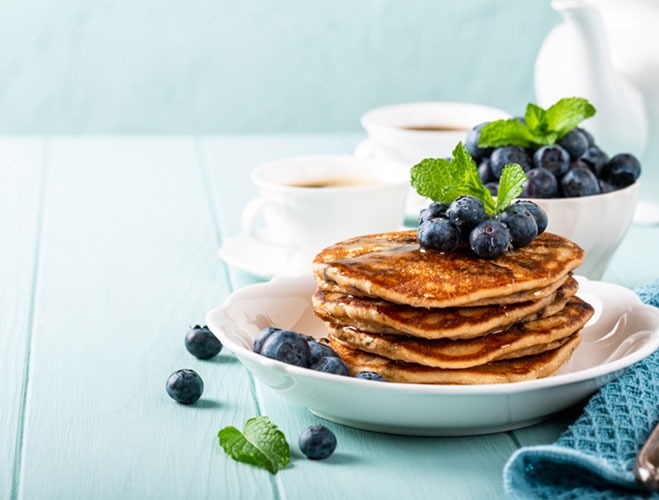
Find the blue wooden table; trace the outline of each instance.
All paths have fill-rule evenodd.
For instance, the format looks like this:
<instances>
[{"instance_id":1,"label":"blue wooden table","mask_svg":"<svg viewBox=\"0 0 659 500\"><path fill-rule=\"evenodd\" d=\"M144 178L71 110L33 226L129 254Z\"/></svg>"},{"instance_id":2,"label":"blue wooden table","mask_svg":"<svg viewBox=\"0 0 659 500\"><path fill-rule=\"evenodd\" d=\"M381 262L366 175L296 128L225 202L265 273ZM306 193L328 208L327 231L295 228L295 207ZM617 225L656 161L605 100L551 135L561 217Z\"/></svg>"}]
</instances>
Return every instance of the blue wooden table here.
<instances>
[{"instance_id":1,"label":"blue wooden table","mask_svg":"<svg viewBox=\"0 0 659 500\"><path fill-rule=\"evenodd\" d=\"M297 436L308 425L319 423L319 419L259 385L227 349L211 361L196 360L183 348L184 333L235 290L259 279L224 265L216 253L223 239L238 233L241 209L257 193L249 178L250 170L262 162L291 155L353 152L361 135L316 135L184 137L1 138L0 147L0 499L135 499L220 498L228 499L503 498L502 468L512 453L521 446L552 442L579 413L574 407L544 423L513 432L473 437L439 438L402 437L362 431L326 422L339 438L337 452L327 461L309 461L297 449ZM286 435L292 447L292 463L277 475L233 461L218 447L217 431L228 424L241 428L248 418L266 414ZM632 287L659 277L659 227L633 226L603 279ZM204 398L192 406L179 405L168 397L164 388L169 373L184 367L195 369L205 381ZM646 168L644 193L657 193L657 175Z\"/></svg>"}]
</instances>

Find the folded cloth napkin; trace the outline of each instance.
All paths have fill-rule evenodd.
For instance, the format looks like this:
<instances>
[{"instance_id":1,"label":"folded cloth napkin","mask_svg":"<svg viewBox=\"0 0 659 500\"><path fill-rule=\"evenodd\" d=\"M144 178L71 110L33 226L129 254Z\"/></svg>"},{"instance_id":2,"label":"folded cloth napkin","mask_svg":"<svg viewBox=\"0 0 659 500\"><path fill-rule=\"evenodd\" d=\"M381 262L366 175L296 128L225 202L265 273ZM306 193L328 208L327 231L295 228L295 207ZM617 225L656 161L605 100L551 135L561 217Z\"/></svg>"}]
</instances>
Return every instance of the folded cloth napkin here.
<instances>
[{"instance_id":1,"label":"folded cloth napkin","mask_svg":"<svg viewBox=\"0 0 659 500\"><path fill-rule=\"evenodd\" d=\"M509 460L504 469L504 488L511 499L580 499L659 498L659 494L646 492L636 484L633 469L637 454L659 420L659 350L652 355L633 365L618 379L602 387L589 401L580 417L560 437L554 444L521 448ZM636 292L644 303L659 307L659 280L637 288Z\"/></svg>"}]
</instances>

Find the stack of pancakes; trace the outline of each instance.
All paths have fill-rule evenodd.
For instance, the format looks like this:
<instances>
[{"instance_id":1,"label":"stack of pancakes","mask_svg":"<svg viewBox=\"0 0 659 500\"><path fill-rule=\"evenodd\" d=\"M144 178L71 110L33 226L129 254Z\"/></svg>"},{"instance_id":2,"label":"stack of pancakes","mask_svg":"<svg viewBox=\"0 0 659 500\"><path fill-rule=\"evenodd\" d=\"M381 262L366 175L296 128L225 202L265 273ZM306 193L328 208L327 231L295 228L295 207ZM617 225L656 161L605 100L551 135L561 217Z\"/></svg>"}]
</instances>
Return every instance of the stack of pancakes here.
<instances>
[{"instance_id":1,"label":"stack of pancakes","mask_svg":"<svg viewBox=\"0 0 659 500\"><path fill-rule=\"evenodd\" d=\"M416 230L362 236L341 242L322 250L314 259L313 267L317 285L313 300L315 314L327 323L330 345L348 365L352 374L362 371L376 371L389 381L414 383L467 384L514 382L545 377L556 373L568 360L580 341L579 331L593 314L593 308L575 295L579 287L571 272L583 262L584 252L575 243L554 234L543 233L528 246L508 252L493 260L479 258L466 247L449 252L438 252L422 249L416 241Z\"/></svg>"}]
</instances>

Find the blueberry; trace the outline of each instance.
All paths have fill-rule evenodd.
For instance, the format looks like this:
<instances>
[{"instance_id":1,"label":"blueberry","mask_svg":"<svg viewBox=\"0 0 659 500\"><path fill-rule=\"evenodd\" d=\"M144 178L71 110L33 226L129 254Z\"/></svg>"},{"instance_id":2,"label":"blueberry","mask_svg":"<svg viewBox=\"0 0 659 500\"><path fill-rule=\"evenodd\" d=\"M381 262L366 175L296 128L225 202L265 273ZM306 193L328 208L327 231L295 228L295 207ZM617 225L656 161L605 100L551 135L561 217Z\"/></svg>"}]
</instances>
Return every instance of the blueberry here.
<instances>
[{"instance_id":1,"label":"blueberry","mask_svg":"<svg viewBox=\"0 0 659 500\"><path fill-rule=\"evenodd\" d=\"M482 183L485 184L496 180L492 172L489 158L485 158L481 160L478 166L479 177L480 177Z\"/></svg>"},{"instance_id":2,"label":"blueberry","mask_svg":"<svg viewBox=\"0 0 659 500\"><path fill-rule=\"evenodd\" d=\"M437 217L441 217L445 216L445 214L450 204L438 202L433 202L426 208L421 211L419 217L419 225L429 220Z\"/></svg>"},{"instance_id":3,"label":"blueberry","mask_svg":"<svg viewBox=\"0 0 659 500\"><path fill-rule=\"evenodd\" d=\"M315 340L307 341L310 349L310 364L313 365L319 361L323 357L338 357L338 354L328 345L319 342Z\"/></svg>"},{"instance_id":4,"label":"blueberry","mask_svg":"<svg viewBox=\"0 0 659 500\"><path fill-rule=\"evenodd\" d=\"M338 375L349 376L349 370L347 365L341 358L332 356L326 356L319 359L315 364L311 366L312 369L320 372L337 374Z\"/></svg>"},{"instance_id":5,"label":"blueberry","mask_svg":"<svg viewBox=\"0 0 659 500\"><path fill-rule=\"evenodd\" d=\"M496 181L492 181L494 182L489 182L485 184L485 187L489 190L493 197L496 197L498 194L499 183Z\"/></svg>"},{"instance_id":6,"label":"blueberry","mask_svg":"<svg viewBox=\"0 0 659 500\"><path fill-rule=\"evenodd\" d=\"M440 251L449 251L455 248L460 243L460 232L458 228L451 223L448 219L440 218L433 218L420 225L417 231L417 238L420 245L425 248Z\"/></svg>"},{"instance_id":7,"label":"blueberry","mask_svg":"<svg viewBox=\"0 0 659 500\"><path fill-rule=\"evenodd\" d=\"M279 330L270 334L263 344L261 350L260 354L267 357L293 365L308 368L310 365L310 350L307 339L299 333L287 330Z\"/></svg>"},{"instance_id":8,"label":"blueberry","mask_svg":"<svg viewBox=\"0 0 659 500\"><path fill-rule=\"evenodd\" d=\"M325 459L332 455L336 448L337 444L337 439L333 432L324 426L320 425L317 425L306 428L299 437L298 444L301 452L310 459L319 460Z\"/></svg>"},{"instance_id":9,"label":"blueberry","mask_svg":"<svg viewBox=\"0 0 659 500\"><path fill-rule=\"evenodd\" d=\"M546 230L548 223L548 217L544 210L539 206L535 203L529 200L519 200L515 203L522 206L528 210L533 216L536 222L537 227L538 235L542 233Z\"/></svg>"},{"instance_id":10,"label":"blueberry","mask_svg":"<svg viewBox=\"0 0 659 500\"><path fill-rule=\"evenodd\" d=\"M523 188L523 196L534 198L551 198L556 197L558 190L558 182L556 176L548 170L541 167L530 169L527 175L527 179L524 183Z\"/></svg>"},{"instance_id":11,"label":"blueberry","mask_svg":"<svg viewBox=\"0 0 659 500\"><path fill-rule=\"evenodd\" d=\"M579 127L578 126L576 130L578 130L586 137L588 145L588 147L594 146L595 145L595 141L593 135L587 130L583 128Z\"/></svg>"},{"instance_id":12,"label":"blueberry","mask_svg":"<svg viewBox=\"0 0 659 500\"><path fill-rule=\"evenodd\" d=\"M209 330L207 326L202 326L196 325L185 335L185 347L192 355L199 359L209 359L214 357L221 351L223 346L219 339Z\"/></svg>"},{"instance_id":13,"label":"blueberry","mask_svg":"<svg viewBox=\"0 0 659 500\"><path fill-rule=\"evenodd\" d=\"M482 148L478 146L482 128L490 122L485 122L475 126L467 133L464 146L473 158L477 161L490 154L493 148Z\"/></svg>"},{"instance_id":14,"label":"blueberry","mask_svg":"<svg viewBox=\"0 0 659 500\"><path fill-rule=\"evenodd\" d=\"M613 156L607 164L602 168L600 176L602 180L606 181L618 188L622 188L633 184L638 178L641 171L641 167L637 158L631 154L627 153L622 153Z\"/></svg>"},{"instance_id":15,"label":"blueberry","mask_svg":"<svg viewBox=\"0 0 659 500\"><path fill-rule=\"evenodd\" d=\"M480 223L471 231L469 239L470 246L473 252L479 256L485 258L495 258L503 254L510 245L512 240L510 231L499 221L495 219L489 219Z\"/></svg>"},{"instance_id":16,"label":"blueberry","mask_svg":"<svg viewBox=\"0 0 659 500\"><path fill-rule=\"evenodd\" d=\"M538 228L533 215L529 210L522 205L515 203L507 207L503 212L498 215L498 219L507 227L510 232L513 246L518 247L522 247L527 245L535 239L538 233Z\"/></svg>"},{"instance_id":17,"label":"blueberry","mask_svg":"<svg viewBox=\"0 0 659 500\"><path fill-rule=\"evenodd\" d=\"M600 189L602 194L609 193L617 190L619 188L617 188L608 182L601 179L600 178L599 183Z\"/></svg>"},{"instance_id":18,"label":"blueberry","mask_svg":"<svg viewBox=\"0 0 659 500\"><path fill-rule=\"evenodd\" d=\"M561 187L565 197L580 197L598 194L601 192L598 180L591 170L583 168L573 168L566 173L561 180Z\"/></svg>"},{"instance_id":19,"label":"blueberry","mask_svg":"<svg viewBox=\"0 0 659 500\"><path fill-rule=\"evenodd\" d=\"M169 396L176 401L183 404L191 404L197 401L202 395L204 388L203 380L194 370L188 369L180 369L170 375L167 380L166 385L166 390Z\"/></svg>"},{"instance_id":20,"label":"blueberry","mask_svg":"<svg viewBox=\"0 0 659 500\"><path fill-rule=\"evenodd\" d=\"M494 149L490 157L490 167L495 178L499 179L504 168L507 164L516 163L522 167L524 171L528 171L531 167L532 162L531 158L526 150L519 146L505 146Z\"/></svg>"},{"instance_id":21,"label":"blueberry","mask_svg":"<svg viewBox=\"0 0 659 500\"><path fill-rule=\"evenodd\" d=\"M356 374L355 377L356 378L375 381L386 382L386 380L383 376L376 372L370 371L363 371Z\"/></svg>"},{"instance_id":22,"label":"blueberry","mask_svg":"<svg viewBox=\"0 0 659 500\"><path fill-rule=\"evenodd\" d=\"M262 348L263 344L268 337L273 333L282 329L270 326L261 330L254 340L253 343L253 352L257 353L261 353Z\"/></svg>"},{"instance_id":23,"label":"blueberry","mask_svg":"<svg viewBox=\"0 0 659 500\"><path fill-rule=\"evenodd\" d=\"M554 145L552 146L544 146L540 148L534 153L533 159L536 167L546 169L557 177L559 177L566 173L569 167L570 160L570 156L566 150L559 145Z\"/></svg>"},{"instance_id":24,"label":"blueberry","mask_svg":"<svg viewBox=\"0 0 659 500\"><path fill-rule=\"evenodd\" d=\"M487 216L482 201L477 198L470 196L458 196L450 205L446 213L446 215L451 223L463 230L469 231L475 226L487 218Z\"/></svg>"},{"instance_id":25,"label":"blueberry","mask_svg":"<svg viewBox=\"0 0 659 500\"><path fill-rule=\"evenodd\" d=\"M586 151L579 159L583 162L587 163L595 175L599 177L601 173L602 169L609 161L608 155L604 152L597 146L590 146Z\"/></svg>"},{"instance_id":26,"label":"blueberry","mask_svg":"<svg viewBox=\"0 0 659 500\"><path fill-rule=\"evenodd\" d=\"M572 159L576 159L584 154L589 146L589 140L582 130L575 128L564 135L558 142L559 145L563 147Z\"/></svg>"}]
</instances>

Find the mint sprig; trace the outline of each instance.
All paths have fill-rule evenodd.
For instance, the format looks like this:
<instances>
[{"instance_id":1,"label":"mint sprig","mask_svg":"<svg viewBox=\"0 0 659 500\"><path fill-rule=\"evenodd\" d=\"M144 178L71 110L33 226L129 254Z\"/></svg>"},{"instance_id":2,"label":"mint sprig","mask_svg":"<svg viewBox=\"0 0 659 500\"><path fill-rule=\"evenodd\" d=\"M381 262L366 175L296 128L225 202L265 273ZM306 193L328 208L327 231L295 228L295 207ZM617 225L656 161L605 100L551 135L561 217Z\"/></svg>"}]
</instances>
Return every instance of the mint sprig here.
<instances>
[{"instance_id":1,"label":"mint sprig","mask_svg":"<svg viewBox=\"0 0 659 500\"><path fill-rule=\"evenodd\" d=\"M532 103L528 104L524 118L525 124L516 119L498 120L490 123L482 128L478 143L479 147L495 147L515 145L516 146L536 148L545 145L552 145L584 120L594 115L597 111L585 98L572 97L562 99L545 110L541 107Z\"/></svg>"},{"instance_id":2,"label":"mint sprig","mask_svg":"<svg viewBox=\"0 0 659 500\"><path fill-rule=\"evenodd\" d=\"M219 443L227 454L237 461L257 466L268 470L271 474L275 474L290 462L290 448L283 433L265 416L250 418L246 423L243 432L232 426L227 426L218 432Z\"/></svg>"},{"instance_id":3,"label":"mint sprig","mask_svg":"<svg viewBox=\"0 0 659 500\"><path fill-rule=\"evenodd\" d=\"M421 196L429 198L436 202L450 203L459 196L468 195L478 198L483 203L486 213L491 216L501 212L517 197L521 194L524 181L528 178L519 164L509 164L504 167L499 183L498 195L496 200L481 181L476 163L461 142L455 147L451 159L435 158L428 158L423 160L411 169L411 184Z\"/></svg>"}]
</instances>

